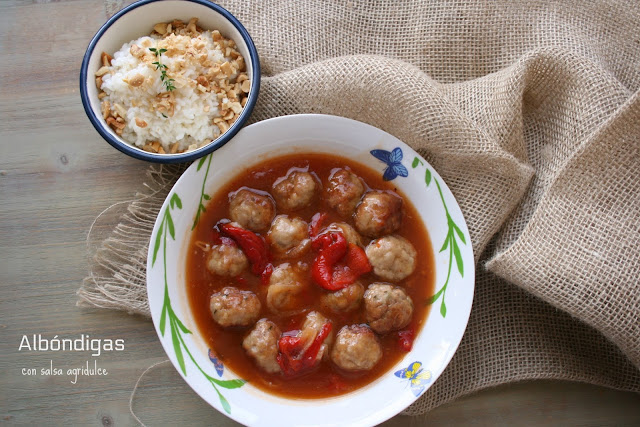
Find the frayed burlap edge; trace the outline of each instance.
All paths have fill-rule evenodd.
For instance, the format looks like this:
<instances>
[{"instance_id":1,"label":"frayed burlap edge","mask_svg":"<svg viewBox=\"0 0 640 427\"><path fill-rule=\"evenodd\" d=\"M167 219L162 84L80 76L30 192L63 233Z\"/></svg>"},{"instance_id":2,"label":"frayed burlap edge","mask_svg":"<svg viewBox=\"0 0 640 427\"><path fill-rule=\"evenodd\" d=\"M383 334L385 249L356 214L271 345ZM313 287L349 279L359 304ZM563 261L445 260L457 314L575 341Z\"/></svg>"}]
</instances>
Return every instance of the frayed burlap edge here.
<instances>
[{"instance_id":1,"label":"frayed burlap edge","mask_svg":"<svg viewBox=\"0 0 640 427\"><path fill-rule=\"evenodd\" d=\"M152 165L147 172L147 178L141 191L135 194L134 198L128 205L110 236L99 243L100 237L97 230L100 219L118 207L118 204L110 206L96 218L87 235L88 252L93 254L88 277L84 279L81 288L76 292L79 299L77 305L83 307L94 307L123 310L131 314L139 314L150 318L150 314L146 290L146 266L148 243L140 247L141 239L148 240L154 225L157 214L165 198L177 179L186 168L186 165ZM95 244L98 248L92 250Z\"/></svg>"}]
</instances>

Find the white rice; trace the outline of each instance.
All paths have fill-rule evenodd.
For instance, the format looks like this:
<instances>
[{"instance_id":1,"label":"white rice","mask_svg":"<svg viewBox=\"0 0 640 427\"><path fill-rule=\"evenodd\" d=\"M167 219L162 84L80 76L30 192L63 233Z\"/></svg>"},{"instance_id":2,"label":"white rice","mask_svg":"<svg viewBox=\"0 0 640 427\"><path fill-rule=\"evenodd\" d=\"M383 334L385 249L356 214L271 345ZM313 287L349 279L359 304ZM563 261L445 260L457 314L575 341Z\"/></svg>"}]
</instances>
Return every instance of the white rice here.
<instances>
[{"instance_id":1,"label":"white rice","mask_svg":"<svg viewBox=\"0 0 640 427\"><path fill-rule=\"evenodd\" d=\"M128 142L139 147L154 141L159 141L165 151L169 153L169 146L177 142L179 151L188 150L207 144L221 134L219 128L213 123L213 119L220 116L218 107L225 104L228 100L219 98L215 91L203 91L199 89L196 80L198 76L206 75L212 64L219 64L233 60L224 54L214 42L210 31L204 31L196 37L173 34L166 38L154 35L139 38L123 45L121 49L113 54L110 71L102 77L102 89L107 95L105 99L113 106L118 103L126 110L125 125L121 137ZM176 98L172 116L168 111L157 108L157 94L167 93L167 89L161 79L161 73L152 62L158 61L167 66L166 73L173 80L174 90L169 93ZM133 55L129 50L133 44L144 49L145 55L140 58ZM144 76L144 84L134 87L127 83L137 75ZM169 49L158 58L148 48ZM147 125L143 127L136 125L143 122ZM210 62L204 60L204 54Z\"/></svg>"}]
</instances>

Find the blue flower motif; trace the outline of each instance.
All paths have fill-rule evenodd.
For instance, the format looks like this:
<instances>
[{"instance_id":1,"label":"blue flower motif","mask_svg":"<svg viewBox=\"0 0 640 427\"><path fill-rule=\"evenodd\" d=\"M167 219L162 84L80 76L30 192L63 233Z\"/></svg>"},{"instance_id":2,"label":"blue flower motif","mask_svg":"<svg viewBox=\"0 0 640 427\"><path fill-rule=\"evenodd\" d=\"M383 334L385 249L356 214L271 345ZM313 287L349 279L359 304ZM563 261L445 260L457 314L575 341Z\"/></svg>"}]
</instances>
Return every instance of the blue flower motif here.
<instances>
[{"instance_id":1,"label":"blue flower motif","mask_svg":"<svg viewBox=\"0 0 640 427\"><path fill-rule=\"evenodd\" d=\"M394 375L402 379L408 380L413 394L417 397L426 389L426 385L431 381L431 371L422 369L422 363L417 361L412 363L406 368L395 372Z\"/></svg>"},{"instance_id":2,"label":"blue flower motif","mask_svg":"<svg viewBox=\"0 0 640 427\"><path fill-rule=\"evenodd\" d=\"M398 176L404 177L408 177L408 171L406 167L402 165L401 160L402 162L403 154L401 148L397 147L390 152L380 149L371 150L370 153L379 160L388 165L383 174L383 180L390 181L394 179Z\"/></svg>"},{"instance_id":3,"label":"blue flower motif","mask_svg":"<svg viewBox=\"0 0 640 427\"><path fill-rule=\"evenodd\" d=\"M224 366L221 360L219 360L217 356L213 350L209 349L208 354L209 358L214 365L216 371L219 377L223 377L222 376L224 370Z\"/></svg>"}]
</instances>

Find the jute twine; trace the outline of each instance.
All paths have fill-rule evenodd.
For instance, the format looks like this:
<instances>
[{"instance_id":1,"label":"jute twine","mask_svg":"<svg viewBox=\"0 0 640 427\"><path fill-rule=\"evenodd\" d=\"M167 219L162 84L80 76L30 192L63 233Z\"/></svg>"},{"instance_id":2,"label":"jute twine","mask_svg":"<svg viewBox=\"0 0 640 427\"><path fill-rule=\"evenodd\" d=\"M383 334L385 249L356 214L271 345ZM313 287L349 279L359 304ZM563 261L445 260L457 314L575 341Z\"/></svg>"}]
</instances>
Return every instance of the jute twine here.
<instances>
[{"instance_id":1,"label":"jute twine","mask_svg":"<svg viewBox=\"0 0 640 427\"><path fill-rule=\"evenodd\" d=\"M302 0L298 1L219 1L246 25L258 48L264 77L259 101L251 121L295 113L324 113L348 117L377 126L417 149L441 174L458 200L469 227L477 262L476 293L469 326L459 349L442 377L406 413L415 416L470 392L499 384L528 379L562 379L592 383L623 390L640 391L640 21L640 9L635 1L436 1L408 0L395 2ZM81 304L149 315L145 286L145 265L149 236L159 207L184 166L150 166L146 183L133 200L113 207L97 220L88 237L91 258L90 273L78 293ZM128 3L120 0L104 0L107 15ZM100 226L116 216L119 225L105 237Z\"/></svg>"}]
</instances>

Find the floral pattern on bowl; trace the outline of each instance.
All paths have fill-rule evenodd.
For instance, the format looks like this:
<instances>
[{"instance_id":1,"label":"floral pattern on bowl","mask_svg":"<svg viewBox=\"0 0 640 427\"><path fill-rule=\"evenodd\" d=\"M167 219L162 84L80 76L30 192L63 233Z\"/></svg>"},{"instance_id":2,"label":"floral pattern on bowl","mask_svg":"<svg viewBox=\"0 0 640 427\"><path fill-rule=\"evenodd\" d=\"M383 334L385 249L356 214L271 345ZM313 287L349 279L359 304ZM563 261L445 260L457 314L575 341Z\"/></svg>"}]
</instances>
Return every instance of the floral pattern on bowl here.
<instances>
[{"instance_id":1,"label":"floral pattern on bowl","mask_svg":"<svg viewBox=\"0 0 640 427\"><path fill-rule=\"evenodd\" d=\"M470 314L474 289L473 255L464 218L453 196L437 173L413 150L394 137L372 126L340 117L320 115L297 115L271 119L246 127L226 146L192 164L174 186L160 210L151 238L147 266L147 288L153 321L165 351L182 377L209 404L237 421L247 425L344 425L365 426L376 425L397 414L411 404L437 380L451 359L461 340ZM296 152L338 153L382 172L384 180L393 181L419 210L434 246L442 242L435 256L435 293L427 303L439 302L439 311L432 310L420 333L416 336L413 347L393 369L374 382L352 393L328 399L289 399L268 394L254 387L225 368L213 349L208 347L197 331L186 297L184 248L214 192L217 184L231 178L254 162Z\"/></svg>"}]
</instances>

